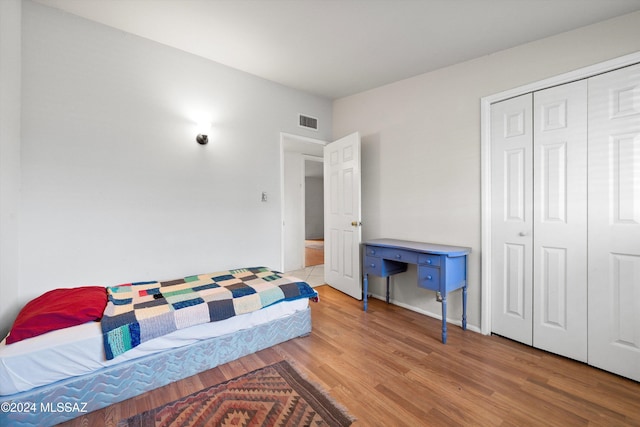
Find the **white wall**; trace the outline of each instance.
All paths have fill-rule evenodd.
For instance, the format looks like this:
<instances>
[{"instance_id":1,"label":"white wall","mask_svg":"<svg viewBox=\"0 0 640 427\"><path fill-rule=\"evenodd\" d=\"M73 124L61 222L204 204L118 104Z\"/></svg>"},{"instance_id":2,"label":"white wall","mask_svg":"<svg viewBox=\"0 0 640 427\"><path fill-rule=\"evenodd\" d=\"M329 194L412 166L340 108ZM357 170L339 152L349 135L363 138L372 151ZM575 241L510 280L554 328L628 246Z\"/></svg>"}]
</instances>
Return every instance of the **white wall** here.
<instances>
[{"instance_id":1,"label":"white wall","mask_svg":"<svg viewBox=\"0 0 640 427\"><path fill-rule=\"evenodd\" d=\"M324 181L322 177L305 177L305 239L324 239ZM306 160L306 164L313 161Z\"/></svg>"},{"instance_id":2,"label":"white wall","mask_svg":"<svg viewBox=\"0 0 640 427\"><path fill-rule=\"evenodd\" d=\"M634 13L405 80L369 91L334 101L333 120L334 139L359 130L362 136L362 161L363 239L387 237L473 247L469 262L468 320L472 327L480 328L480 259L481 255L480 150L480 98L495 93L640 50L640 13ZM416 267L410 267L408 273L394 277L392 297L402 304L421 312L440 314L440 305L435 300L435 294L416 288ZM458 291L449 298L449 320L460 322L461 314L460 296ZM383 296L383 280L371 280L372 293Z\"/></svg>"},{"instance_id":3,"label":"white wall","mask_svg":"<svg viewBox=\"0 0 640 427\"><path fill-rule=\"evenodd\" d=\"M15 303L19 298L19 289L17 285L19 277L19 266L20 160L21 72L21 0L1 0L0 5L0 338L7 330L1 326L11 323L18 311Z\"/></svg>"},{"instance_id":4,"label":"white wall","mask_svg":"<svg viewBox=\"0 0 640 427\"><path fill-rule=\"evenodd\" d=\"M22 12L22 187L21 191L20 278L16 283L0 282L0 291L17 288L21 297L10 305L14 307L51 288L96 284L109 285L130 281L172 278L239 266L264 265L274 268L280 267L280 132L327 138L331 135L331 101L290 89L181 51L25 0ZM200 146L195 142L197 114L209 114L214 125L208 146ZM318 118L326 127L310 134L296 125L300 111ZM269 193L269 202L261 203L261 191Z\"/></svg>"}]
</instances>

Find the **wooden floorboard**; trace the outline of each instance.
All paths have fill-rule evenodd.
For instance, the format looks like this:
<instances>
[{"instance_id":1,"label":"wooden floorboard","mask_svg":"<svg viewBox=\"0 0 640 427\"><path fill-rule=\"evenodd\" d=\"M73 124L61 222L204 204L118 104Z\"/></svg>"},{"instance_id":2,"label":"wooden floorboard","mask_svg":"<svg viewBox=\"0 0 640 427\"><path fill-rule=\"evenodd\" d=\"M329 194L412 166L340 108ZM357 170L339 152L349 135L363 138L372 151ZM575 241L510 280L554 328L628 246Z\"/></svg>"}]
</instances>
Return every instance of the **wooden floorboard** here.
<instances>
[{"instance_id":1,"label":"wooden floorboard","mask_svg":"<svg viewBox=\"0 0 640 427\"><path fill-rule=\"evenodd\" d=\"M324 264L324 239L319 239L315 240L305 240L305 267L320 265Z\"/></svg>"},{"instance_id":2,"label":"wooden floorboard","mask_svg":"<svg viewBox=\"0 0 640 427\"><path fill-rule=\"evenodd\" d=\"M370 300L369 312L363 313L361 303L327 286L317 287L321 298L320 303L312 303L313 332L309 336L297 338L137 397L67 422L61 426L116 426L119 420L156 407L210 386L284 359L291 361L308 378L322 387L357 419L353 426L542 426L640 426L640 383L555 355L496 336L485 336L450 325L447 345L440 343L440 321L378 300Z\"/></svg>"}]
</instances>

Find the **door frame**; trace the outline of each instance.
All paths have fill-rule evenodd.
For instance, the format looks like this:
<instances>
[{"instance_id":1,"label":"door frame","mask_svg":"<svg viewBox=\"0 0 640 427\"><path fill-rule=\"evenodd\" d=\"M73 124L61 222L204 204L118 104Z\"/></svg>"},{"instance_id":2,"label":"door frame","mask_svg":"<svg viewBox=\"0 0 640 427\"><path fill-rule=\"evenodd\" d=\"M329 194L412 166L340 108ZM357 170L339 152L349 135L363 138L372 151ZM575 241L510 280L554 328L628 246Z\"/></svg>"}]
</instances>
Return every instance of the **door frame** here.
<instances>
[{"instance_id":1,"label":"door frame","mask_svg":"<svg viewBox=\"0 0 640 427\"><path fill-rule=\"evenodd\" d=\"M627 66L635 64L640 62L640 51L631 54L609 60L515 88L484 97L480 99L481 117L481 243L482 252L481 263L481 281L482 285L481 306L481 333L486 335L490 334L492 329L491 320L492 311L491 300L491 285L492 281L491 262L491 220L492 216L491 203L491 104L528 93L586 78Z\"/></svg>"},{"instance_id":2,"label":"door frame","mask_svg":"<svg viewBox=\"0 0 640 427\"><path fill-rule=\"evenodd\" d=\"M313 153L305 153L302 147L306 144L317 144L321 153L323 147L328 144L328 141L308 137L282 132L280 134L280 220L281 229L280 238L280 271L284 272L285 260L285 225L284 221L285 217L285 192L284 173L285 175L284 159L285 147L286 141L291 141L299 147L303 157L308 154L318 157ZM301 166L304 173L304 165ZM304 209L304 198L302 201Z\"/></svg>"}]
</instances>

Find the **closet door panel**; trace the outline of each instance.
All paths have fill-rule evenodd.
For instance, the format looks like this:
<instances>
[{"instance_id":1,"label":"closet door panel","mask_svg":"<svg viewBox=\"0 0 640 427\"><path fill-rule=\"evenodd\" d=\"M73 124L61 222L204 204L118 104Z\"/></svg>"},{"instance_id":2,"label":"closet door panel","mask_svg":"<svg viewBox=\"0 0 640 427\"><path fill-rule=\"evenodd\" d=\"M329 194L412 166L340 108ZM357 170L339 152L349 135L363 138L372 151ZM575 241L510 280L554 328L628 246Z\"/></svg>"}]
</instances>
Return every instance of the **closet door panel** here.
<instances>
[{"instance_id":1,"label":"closet door panel","mask_svg":"<svg viewBox=\"0 0 640 427\"><path fill-rule=\"evenodd\" d=\"M589 282L588 286L589 308L588 324L589 330L589 364L640 381L640 64L590 78L589 83L589 234L588 244Z\"/></svg>"},{"instance_id":2,"label":"closet door panel","mask_svg":"<svg viewBox=\"0 0 640 427\"><path fill-rule=\"evenodd\" d=\"M587 361L587 168L587 82L583 80L535 92L534 97L534 115L533 162L534 166L533 271L533 346L582 361Z\"/></svg>"},{"instance_id":3,"label":"closet door panel","mask_svg":"<svg viewBox=\"0 0 640 427\"><path fill-rule=\"evenodd\" d=\"M492 332L531 345L532 339L531 287L532 283L532 190L532 111L532 95L529 94L494 104L491 109L492 157L492 236Z\"/></svg>"}]
</instances>

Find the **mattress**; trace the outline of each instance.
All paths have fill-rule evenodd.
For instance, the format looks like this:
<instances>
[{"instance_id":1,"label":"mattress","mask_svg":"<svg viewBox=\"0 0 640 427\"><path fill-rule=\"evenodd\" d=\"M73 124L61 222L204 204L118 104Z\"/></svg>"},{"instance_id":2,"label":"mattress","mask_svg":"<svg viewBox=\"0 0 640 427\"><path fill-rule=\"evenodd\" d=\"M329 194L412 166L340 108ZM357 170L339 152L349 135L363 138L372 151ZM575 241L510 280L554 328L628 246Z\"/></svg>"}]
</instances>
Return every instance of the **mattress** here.
<instances>
[{"instance_id":1,"label":"mattress","mask_svg":"<svg viewBox=\"0 0 640 427\"><path fill-rule=\"evenodd\" d=\"M50 332L43 335L7 345L4 339L0 344L0 395L9 395L56 382L63 379L83 375L130 360L195 343L210 338L224 335L251 328L308 309L308 298L291 301L287 301L221 321L202 324L179 330L146 342L111 360L106 360L103 343L103 336L99 322L90 322L78 326Z\"/></svg>"}]
</instances>

